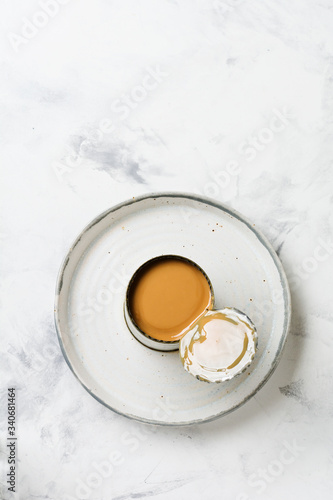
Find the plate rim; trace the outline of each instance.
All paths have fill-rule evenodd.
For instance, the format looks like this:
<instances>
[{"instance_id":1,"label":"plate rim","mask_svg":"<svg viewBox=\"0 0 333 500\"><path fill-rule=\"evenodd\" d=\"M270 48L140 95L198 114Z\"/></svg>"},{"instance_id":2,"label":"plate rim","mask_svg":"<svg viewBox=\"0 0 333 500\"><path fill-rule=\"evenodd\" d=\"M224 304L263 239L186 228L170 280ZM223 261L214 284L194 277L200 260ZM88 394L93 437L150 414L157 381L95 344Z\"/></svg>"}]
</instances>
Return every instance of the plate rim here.
<instances>
[{"instance_id":1,"label":"plate rim","mask_svg":"<svg viewBox=\"0 0 333 500\"><path fill-rule=\"evenodd\" d=\"M54 306L54 319L56 332L60 347L65 360L72 373L89 394L100 403L107 408L118 414L130 419L149 424L164 426L187 426L211 422L229 414L242 406L260 391L273 374L280 361L289 331L292 311L290 290L286 274L279 258L272 245L263 233L259 230L244 216L237 211L212 198L192 193L188 193L173 191L163 191L159 192L153 192L133 197L117 204L102 212L88 223L78 235L73 242L61 263L56 280ZM158 421L141 417L117 410L93 393L75 370L66 352L60 326L59 315L59 299L63 284L64 273L74 249L80 241L85 233L111 213L115 212L122 208L144 200L159 198L181 198L190 200L212 206L223 211L246 225L256 236L260 242L268 251L278 271L282 287L284 301L286 305L285 310L283 326L283 330L276 354L271 364L270 368L263 379L250 394L231 408L228 409L206 418L191 421L177 422L166 422Z\"/></svg>"}]
</instances>

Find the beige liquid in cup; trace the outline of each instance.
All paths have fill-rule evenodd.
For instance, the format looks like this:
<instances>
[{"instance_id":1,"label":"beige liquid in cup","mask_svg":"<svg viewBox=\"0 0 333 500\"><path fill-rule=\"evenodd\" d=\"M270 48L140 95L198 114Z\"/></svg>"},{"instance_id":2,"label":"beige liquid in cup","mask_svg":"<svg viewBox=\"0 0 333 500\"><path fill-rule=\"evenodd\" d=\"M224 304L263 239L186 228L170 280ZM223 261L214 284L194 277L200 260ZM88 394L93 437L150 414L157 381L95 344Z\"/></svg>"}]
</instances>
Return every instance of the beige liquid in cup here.
<instances>
[{"instance_id":1,"label":"beige liquid in cup","mask_svg":"<svg viewBox=\"0 0 333 500\"><path fill-rule=\"evenodd\" d=\"M177 341L182 337L183 333L199 316L212 307L212 295L210 286L204 274L195 266L185 260L174 258L162 258L144 267L135 278L131 286L129 296L129 307L132 317L139 328L147 335L155 339L166 341Z\"/></svg>"}]
</instances>

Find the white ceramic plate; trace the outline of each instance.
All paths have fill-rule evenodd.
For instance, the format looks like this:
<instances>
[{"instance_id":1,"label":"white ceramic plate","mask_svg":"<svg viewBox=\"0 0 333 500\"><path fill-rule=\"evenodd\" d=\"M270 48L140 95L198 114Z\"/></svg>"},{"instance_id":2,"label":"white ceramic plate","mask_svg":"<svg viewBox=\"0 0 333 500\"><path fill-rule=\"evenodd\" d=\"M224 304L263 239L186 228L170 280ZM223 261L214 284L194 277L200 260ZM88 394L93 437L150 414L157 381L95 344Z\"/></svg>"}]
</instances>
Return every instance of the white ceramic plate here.
<instances>
[{"instance_id":1,"label":"white ceramic plate","mask_svg":"<svg viewBox=\"0 0 333 500\"><path fill-rule=\"evenodd\" d=\"M71 248L61 268L57 285L55 305L55 320L61 348L68 364L82 385L99 401L116 412L138 420L157 424L184 425L211 420L234 410L253 396L269 378L277 364L288 332L291 311L288 284L280 262L271 246L252 224L238 214L212 200L178 193L159 193L136 198L121 204L103 213L84 229ZM127 284L137 268L149 259L162 254L180 255L195 261L209 276L215 292L215 307L219 309L230 305L246 313L257 326L259 347L254 361L244 373L230 381L219 384L209 384L196 380L183 369L178 352L158 352L143 346L132 335L125 324L123 306Z\"/></svg>"}]
</instances>

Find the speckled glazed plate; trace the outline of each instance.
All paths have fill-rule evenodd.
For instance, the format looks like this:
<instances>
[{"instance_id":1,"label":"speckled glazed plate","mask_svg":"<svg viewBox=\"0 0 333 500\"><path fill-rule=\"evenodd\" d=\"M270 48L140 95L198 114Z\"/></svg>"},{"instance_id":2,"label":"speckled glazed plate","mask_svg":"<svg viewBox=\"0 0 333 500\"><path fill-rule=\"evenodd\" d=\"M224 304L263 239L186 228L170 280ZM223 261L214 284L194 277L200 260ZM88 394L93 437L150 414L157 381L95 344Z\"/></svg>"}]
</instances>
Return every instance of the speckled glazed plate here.
<instances>
[{"instance_id":1,"label":"speckled glazed plate","mask_svg":"<svg viewBox=\"0 0 333 500\"><path fill-rule=\"evenodd\" d=\"M88 225L73 244L61 268L56 289L55 320L60 344L66 360L76 377L92 396L109 408L121 414L145 422L170 425L187 425L211 420L233 411L252 397L265 383L278 363L287 334L291 312L288 284L280 262L271 246L251 223L238 214L214 201L196 196L173 193L159 193L129 200L106 211ZM259 349L252 364L245 372L230 381L218 384L210 384L196 380L183 369L178 352L161 352L152 350L139 343L128 330L124 318L124 299L128 282L138 267L153 257L166 254L181 255L197 263L209 276L215 292L215 308L230 306L245 312L257 326Z\"/></svg>"}]
</instances>

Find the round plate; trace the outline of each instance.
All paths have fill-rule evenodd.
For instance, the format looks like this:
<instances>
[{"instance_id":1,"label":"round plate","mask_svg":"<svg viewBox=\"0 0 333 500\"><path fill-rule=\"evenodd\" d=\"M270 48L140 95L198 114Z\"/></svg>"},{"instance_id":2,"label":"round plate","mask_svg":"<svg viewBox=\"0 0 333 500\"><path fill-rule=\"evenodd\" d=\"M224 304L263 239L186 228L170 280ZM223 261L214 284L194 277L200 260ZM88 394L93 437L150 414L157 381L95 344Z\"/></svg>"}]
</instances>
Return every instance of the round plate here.
<instances>
[{"instance_id":1,"label":"round plate","mask_svg":"<svg viewBox=\"0 0 333 500\"><path fill-rule=\"evenodd\" d=\"M271 246L252 224L238 214L212 200L196 196L173 193L159 193L136 198L118 205L103 213L84 229L71 248L61 268L57 285L55 305L55 321L60 344L67 363L83 386L99 401L116 412L135 419L156 424L185 425L211 420L234 410L252 397L265 383L277 365L288 331L291 313L289 287L280 262ZM183 369L178 352L160 352L149 349L137 341L128 330L124 317L124 300L128 282L138 267L153 257L166 254L181 255L195 262L206 272L212 283L215 294L215 308L234 307L248 315L257 326L259 347L254 361L244 373L226 383L208 384L197 380Z\"/></svg>"}]
</instances>

